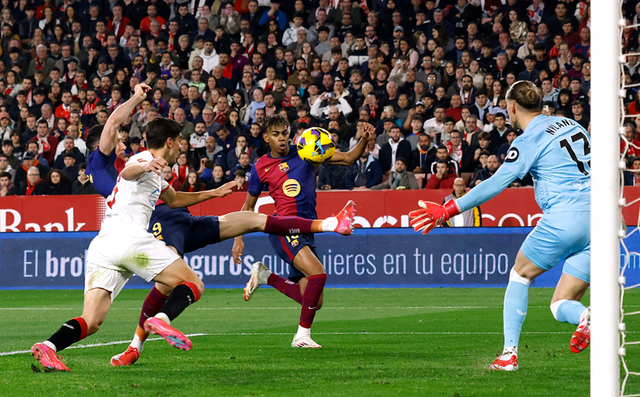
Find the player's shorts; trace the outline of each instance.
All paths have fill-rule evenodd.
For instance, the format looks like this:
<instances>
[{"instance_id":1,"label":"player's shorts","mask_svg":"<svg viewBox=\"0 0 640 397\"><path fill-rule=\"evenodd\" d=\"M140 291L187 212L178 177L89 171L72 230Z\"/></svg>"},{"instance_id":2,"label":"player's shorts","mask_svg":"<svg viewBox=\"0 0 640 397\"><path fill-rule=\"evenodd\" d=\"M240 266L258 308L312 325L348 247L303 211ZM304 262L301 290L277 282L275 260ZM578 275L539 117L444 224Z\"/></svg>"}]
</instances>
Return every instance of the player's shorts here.
<instances>
[{"instance_id":1,"label":"player's shorts","mask_svg":"<svg viewBox=\"0 0 640 397\"><path fill-rule=\"evenodd\" d=\"M95 288L101 288L111 292L111 300L113 301L134 273L148 282L174 262L180 258L175 252L168 248L164 242L157 239L144 230L115 229L117 230L98 235L91 243L88 250L85 273L85 292Z\"/></svg>"},{"instance_id":2,"label":"player's shorts","mask_svg":"<svg viewBox=\"0 0 640 397\"><path fill-rule=\"evenodd\" d=\"M281 236L270 234L269 239L277 255L289 265L289 274L288 279L295 282L306 276L296 268L293 264L295 256L301 251L303 247L308 246L317 258L318 256L315 245L313 234L306 234L287 236Z\"/></svg>"},{"instance_id":3,"label":"player's shorts","mask_svg":"<svg viewBox=\"0 0 640 397\"><path fill-rule=\"evenodd\" d=\"M564 259L565 261L563 272L588 283L590 282L590 212L573 212L569 213L544 214L535 228L524 241L521 248L523 254L537 266L545 271L551 269Z\"/></svg>"},{"instance_id":4,"label":"player's shorts","mask_svg":"<svg viewBox=\"0 0 640 397\"><path fill-rule=\"evenodd\" d=\"M212 216L192 216L186 208L171 209L165 204L157 205L151 217L149 227L149 232L159 239L164 241L166 245L174 247L180 255L197 250L211 244L220 243L220 227L218 217Z\"/></svg>"}]
</instances>

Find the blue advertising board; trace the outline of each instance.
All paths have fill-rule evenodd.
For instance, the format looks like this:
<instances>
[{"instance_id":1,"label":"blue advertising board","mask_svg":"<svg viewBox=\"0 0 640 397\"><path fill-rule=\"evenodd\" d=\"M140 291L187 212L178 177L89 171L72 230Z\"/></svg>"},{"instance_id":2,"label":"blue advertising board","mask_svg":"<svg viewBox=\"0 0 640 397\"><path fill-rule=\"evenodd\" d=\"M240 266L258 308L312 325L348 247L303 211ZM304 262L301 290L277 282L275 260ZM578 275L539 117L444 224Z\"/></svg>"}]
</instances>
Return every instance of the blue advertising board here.
<instances>
[{"instance_id":1,"label":"blue advertising board","mask_svg":"<svg viewBox=\"0 0 640 397\"><path fill-rule=\"evenodd\" d=\"M327 286L340 288L355 287L505 287L520 245L532 228L440 228L425 236L406 228L392 229L357 229L353 236L345 237L332 234L316 234L317 252L328 273ZM47 232L43 233L0 233L0 289L48 289L83 288L86 251L96 232ZM244 286L250 275L251 263L261 261L274 272L286 277L289 273L288 267L274 252L266 236L259 233L244 236L245 250L242 265L236 266L231 257L232 239L185 255L185 260L209 288L236 288ZM561 273L561 265L534 280L533 287L555 287ZM627 278L629 284L640 282L640 254L631 254ZM134 275L126 288L148 288L149 284ZM630 251L640 252L640 238L634 235L627 243Z\"/></svg>"}]
</instances>

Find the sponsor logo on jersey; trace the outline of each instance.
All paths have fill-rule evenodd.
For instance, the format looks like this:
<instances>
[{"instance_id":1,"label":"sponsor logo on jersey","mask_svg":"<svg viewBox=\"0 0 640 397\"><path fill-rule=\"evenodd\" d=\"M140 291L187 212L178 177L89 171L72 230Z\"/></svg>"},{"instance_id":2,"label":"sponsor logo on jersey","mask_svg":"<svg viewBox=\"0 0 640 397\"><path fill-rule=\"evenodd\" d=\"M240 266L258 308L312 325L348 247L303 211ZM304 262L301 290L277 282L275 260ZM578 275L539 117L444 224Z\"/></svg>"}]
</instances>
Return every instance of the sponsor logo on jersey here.
<instances>
[{"instance_id":1,"label":"sponsor logo on jersey","mask_svg":"<svg viewBox=\"0 0 640 397\"><path fill-rule=\"evenodd\" d=\"M300 185L298 181L294 179L289 179L283 183L282 188L285 195L289 197L295 197L300 193L301 189Z\"/></svg>"},{"instance_id":2,"label":"sponsor logo on jersey","mask_svg":"<svg viewBox=\"0 0 640 397\"><path fill-rule=\"evenodd\" d=\"M151 194L149 198L149 202L152 207L156 207L155 206L161 194L160 189L155 189Z\"/></svg>"},{"instance_id":3,"label":"sponsor logo on jersey","mask_svg":"<svg viewBox=\"0 0 640 397\"><path fill-rule=\"evenodd\" d=\"M268 167L266 168L265 168L264 172L265 170L265 173L269 171L271 169Z\"/></svg>"},{"instance_id":4,"label":"sponsor logo on jersey","mask_svg":"<svg viewBox=\"0 0 640 397\"><path fill-rule=\"evenodd\" d=\"M279 170L286 173L289 169L288 163L284 162L279 165Z\"/></svg>"},{"instance_id":5,"label":"sponsor logo on jersey","mask_svg":"<svg viewBox=\"0 0 640 397\"><path fill-rule=\"evenodd\" d=\"M514 148L510 148L509 151L508 151L504 161L508 163L515 162L519 157L519 152L517 148L513 147Z\"/></svg>"}]
</instances>

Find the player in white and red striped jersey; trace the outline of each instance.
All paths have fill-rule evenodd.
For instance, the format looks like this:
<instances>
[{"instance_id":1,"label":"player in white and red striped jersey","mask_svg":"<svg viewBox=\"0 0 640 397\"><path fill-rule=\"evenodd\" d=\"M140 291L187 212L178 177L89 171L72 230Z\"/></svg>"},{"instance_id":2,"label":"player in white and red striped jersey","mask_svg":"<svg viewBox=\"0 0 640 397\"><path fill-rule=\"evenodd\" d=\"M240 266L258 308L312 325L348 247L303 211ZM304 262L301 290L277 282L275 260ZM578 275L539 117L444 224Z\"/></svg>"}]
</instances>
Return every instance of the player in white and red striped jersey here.
<instances>
[{"instance_id":1,"label":"player in white and red striped jersey","mask_svg":"<svg viewBox=\"0 0 640 397\"><path fill-rule=\"evenodd\" d=\"M162 241L158 240L147 230L150 217L159 198L171 208L187 207L214 197L224 196L231 193L234 182L229 183L218 189L194 193L177 192L161 177L161 171L165 165L174 163L179 153L179 137L182 129L177 122L164 118L158 118L148 124L146 133L149 150L132 157L121 173L111 195L107 199L109 208L99 234L89 246L85 276L85 302L82 316L69 320L45 342L33 344L32 353L47 370L70 371L57 357L57 352L96 332L105 319L112 302L134 273L147 281L153 280L170 287L172 291L160 312L144 323L145 331L163 336L171 346L184 350L191 349L191 342L183 333L170 326L170 322L187 307L199 299L204 288L203 283L186 263Z\"/></svg>"}]
</instances>

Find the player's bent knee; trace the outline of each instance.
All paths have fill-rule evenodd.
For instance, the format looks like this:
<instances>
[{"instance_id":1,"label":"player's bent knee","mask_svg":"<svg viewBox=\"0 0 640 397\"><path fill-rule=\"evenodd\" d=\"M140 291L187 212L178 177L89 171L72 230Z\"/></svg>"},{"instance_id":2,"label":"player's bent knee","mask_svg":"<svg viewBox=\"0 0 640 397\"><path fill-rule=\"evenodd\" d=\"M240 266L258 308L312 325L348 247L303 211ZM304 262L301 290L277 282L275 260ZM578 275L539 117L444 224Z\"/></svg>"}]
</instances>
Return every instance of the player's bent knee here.
<instances>
[{"instance_id":1,"label":"player's bent knee","mask_svg":"<svg viewBox=\"0 0 640 397\"><path fill-rule=\"evenodd\" d=\"M199 279L197 281L189 282L184 282L183 284L188 286L192 291L194 295L195 299L194 303L198 301L205 289L203 281Z\"/></svg>"},{"instance_id":2,"label":"player's bent knee","mask_svg":"<svg viewBox=\"0 0 640 397\"><path fill-rule=\"evenodd\" d=\"M561 304L567 301L566 299L562 299L552 302L550 305L550 309L554 317L557 321L561 321L558 318L558 310Z\"/></svg>"},{"instance_id":3,"label":"player's bent knee","mask_svg":"<svg viewBox=\"0 0 640 397\"><path fill-rule=\"evenodd\" d=\"M91 335L99 331L101 324L102 326L103 320L100 320L92 318L86 318L85 321L86 321L87 331L87 336Z\"/></svg>"}]
</instances>

